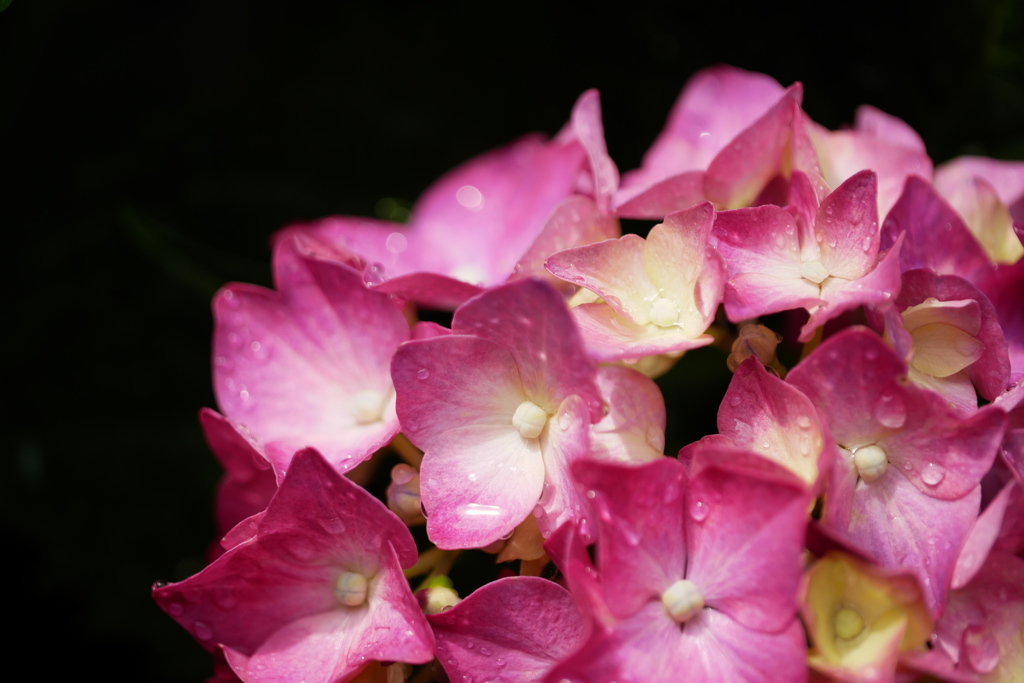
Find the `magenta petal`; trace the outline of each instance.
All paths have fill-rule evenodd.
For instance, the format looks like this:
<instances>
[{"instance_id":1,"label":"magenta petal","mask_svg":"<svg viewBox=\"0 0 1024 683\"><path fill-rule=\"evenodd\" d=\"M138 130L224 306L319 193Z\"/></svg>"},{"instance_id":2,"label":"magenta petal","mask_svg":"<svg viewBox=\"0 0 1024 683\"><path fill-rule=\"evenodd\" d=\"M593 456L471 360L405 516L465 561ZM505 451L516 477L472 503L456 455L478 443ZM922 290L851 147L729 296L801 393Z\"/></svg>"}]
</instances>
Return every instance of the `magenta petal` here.
<instances>
[{"instance_id":1,"label":"magenta petal","mask_svg":"<svg viewBox=\"0 0 1024 683\"><path fill-rule=\"evenodd\" d=\"M929 268L941 274L954 274L971 280L990 269L988 258L961 218L936 192L930 183L918 176L909 176L902 194L885 219L881 231L881 249L887 249L893 245L901 233L906 233L906 238L900 253L901 270L905 271L920 268Z\"/></svg>"},{"instance_id":2,"label":"magenta petal","mask_svg":"<svg viewBox=\"0 0 1024 683\"><path fill-rule=\"evenodd\" d=\"M598 559L606 589L605 601L612 613L621 618L634 614L648 601L660 601L661 594L676 581L684 577L686 566L686 540L683 526L685 473L680 464L666 457L643 465L631 466L610 463L584 462L574 467L573 472L594 507L599 519Z\"/></svg>"},{"instance_id":3,"label":"magenta petal","mask_svg":"<svg viewBox=\"0 0 1024 683\"><path fill-rule=\"evenodd\" d=\"M802 86L795 84L789 88L779 101L759 119L735 138L717 154L708 166L705 178L705 192L708 199L723 207L734 208L750 205L764 187L775 176L783 173L783 155L792 155L795 167L816 177L821 175L816 156L804 128L804 116L800 108L802 97Z\"/></svg>"},{"instance_id":4,"label":"magenta petal","mask_svg":"<svg viewBox=\"0 0 1024 683\"><path fill-rule=\"evenodd\" d=\"M807 511L810 497L795 478L756 473L741 467L732 467L724 463L707 465L694 475L688 490L687 543L690 555L685 577L700 587L706 605L727 614L747 627L761 631L776 632L786 627L796 614L796 594L801 572L800 556L805 534ZM701 452L712 463L716 461L712 446Z\"/></svg>"},{"instance_id":5,"label":"magenta petal","mask_svg":"<svg viewBox=\"0 0 1024 683\"><path fill-rule=\"evenodd\" d=\"M782 633L768 634L749 629L723 613L706 609L686 623L682 631L667 615L660 603L651 603L630 619L617 623L609 630L590 638L578 652L552 671L545 683L558 683L563 680L584 683L646 683L683 680L695 683L789 681L796 683L807 680L806 647L800 623L793 618Z\"/></svg>"},{"instance_id":6,"label":"magenta petal","mask_svg":"<svg viewBox=\"0 0 1024 683\"><path fill-rule=\"evenodd\" d=\"M941 613L952 578L959 548L977 518L980 504L980 487L957 500L941 500L922 494L897 468L893 468L877 481L858 483L855 493L848 537L857 545L863 548L885 568L911 570L921 583L925 599L933 618Z\"/></svg>"},{"instance_id":7,"label":"magenta petal","mask_svg":"<svg viewBox=\"0 0 1024 683\"><path fill-rule=\"evenodd\" d=\"M224 535L241 521L264 510L277 489L277 481L268 459L246 430L241 429L214 411L205 408L200 411L199 417L208 445L226 471L218 487L215 508L218 533Z\"/></svg>"},{"instance_id":8,"label":"magenta petal","mask_svg":"<svg viewBox=\"0 0 1024 683\"><path fill-rule=\"evenodd\" d=\"M582 397L588 406L592 422L598 421L602 413L602 405L594 377L596 368L583 352L582 341L563 300L548 284L536 279L523 279L495 288L471 300L457 310L453 319L452 330L457 334L470 334L491 340L507 349L515 359L526 395L552 415L565 397L576 394Z\"/></svg>"},{"instance_id":9,"label":"magenta petal","mask_svg":"<svg viewBox=\"0 0 1024 683\"><path fill-rule=\"evenodd\" d=\"M474 592L450 610L428 617L436 638L438 658L452 682L467 680L480 676L495 683L508 682L540 682L551 668L575 649L583 636L583 621L571 595L552 581L533 577L510 577L487 584Z\"/></svg>"},{"instance_id":10,"label":"magenta petal","mask_svg":"<svg viewBox=\"0 0 1024 683\"><path fill-rule=\"evenodd\" d=\"M900 467L922 492L930 496L951 499L965 495L974 488L991 465L1005 426L1004 418L996 408L986 408L965 419L933 392L905 385L906 367L898 356L874 334L862 328L851 328L831 337L789 373L787 381L806 394L827 417L831 432L838 444L851 451L875 443L883 449L893 467Z\"/></svg>"},{"instance_id":11,"label":"magenta petal","mask_svg":"<svg viewBox=\"0 0 1024 683\"><path fill-rule=\"evenodd\" d=\"M879 244L878 212L876 203L877 187L877 175L872 171L866 170L858 173L844 182L823 200L817 214L815 226L822 234L821 249L821 262L828 270L831 276L851 280L861 278L874 266Z\"/></svg>"}]
</instances>

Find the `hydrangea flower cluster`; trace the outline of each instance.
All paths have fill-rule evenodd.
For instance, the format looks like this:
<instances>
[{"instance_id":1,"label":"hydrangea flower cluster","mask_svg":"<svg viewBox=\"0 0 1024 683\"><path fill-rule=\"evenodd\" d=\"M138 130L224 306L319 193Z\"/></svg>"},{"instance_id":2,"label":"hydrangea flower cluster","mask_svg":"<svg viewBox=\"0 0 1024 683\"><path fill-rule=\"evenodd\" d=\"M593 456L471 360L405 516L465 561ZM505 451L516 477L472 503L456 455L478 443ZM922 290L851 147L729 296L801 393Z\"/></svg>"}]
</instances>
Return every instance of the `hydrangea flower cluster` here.
<instances>
[{"instance_id":1,"label":"hydrangea flower cluster","mask_svg":"<svg viewBox=\"0 0 1024 683\"><path fill-rule=\"evenodd\" d=\"M620 176L605 146L598 92L584 92L554 139L530 135L454 169L423 193L405 225L347 216L287 227L273 241L274 290L229 284L214 299L213 378L219 410L199 415L210 446L226 470L215 508L222 539L208 568L182 582L154 586L155 601L216 657L215 681L337 683L348 681L607 683L678 681L1021 681L1024 667L1024 163L960 157L935 169L919 136L903 121L865 105L849 130L827 131L802 111L802 86L720 66L694 76L638 169ZM711 344L728 348L732 381L718 408L718 433L664 455L667 414L655 378L691 349ZM450 581L454 562L495 562L518 568L472 591ZM384 502L361 485L398 454ZM788 369L775 353L784 328L804 347ZM621 234L620 217L658 221L645 235ZM451 311L450 325L416 321L423 310Z\"/></svg>"}]
</instances>

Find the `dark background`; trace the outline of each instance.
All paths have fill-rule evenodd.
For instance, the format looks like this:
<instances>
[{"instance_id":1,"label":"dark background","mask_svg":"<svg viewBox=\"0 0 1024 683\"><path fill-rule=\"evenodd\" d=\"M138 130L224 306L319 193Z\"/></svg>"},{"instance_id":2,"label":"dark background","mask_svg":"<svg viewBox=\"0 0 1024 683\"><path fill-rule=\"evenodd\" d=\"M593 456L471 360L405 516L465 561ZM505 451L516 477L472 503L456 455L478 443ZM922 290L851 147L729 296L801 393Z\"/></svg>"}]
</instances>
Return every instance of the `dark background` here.
<instances>
[{"instance_id":1,"label":"dark background","mask_svg":"<svg viewBox=\"0 0 1024 683\"><path fill-rule=\"evenodd\" d=\"M291 221L337 214L380 215L412 202L428 184L457 163L530 131L557 132L576 98L588 86L601 89L609 150L623 171L636 167L687 78L698 69L721 62L768 73L785 85L800 79L806 87L805 109L816 121L833 128L851 120L855 106L868 102L905 119L922 134L936 163L966 152L1024 160L1024 19L1014 2L956 2L893 13L865 3L828 5L842 20L821 19L825 6L747 9L733 5L666 12L626 3L612 14L551 9L527 2L462 4L434 10L416 3L318 9L309 3L15 0L0 16L0 224L6 232L2 384L0 498L6 620L21 636L7 647L48 681L95 672L109 680L197 681L210 672L206 654L148 598L155 579L178 580L200 569L213 530L209 512L218 469L202 440L195 412L213 404L209 370L210 296L231 279L269 284L268 235ZM669 449L713 430L719 395L687 380L703 363L698 355L663 382L673 415Z\"/></svg>"}]
</instances>

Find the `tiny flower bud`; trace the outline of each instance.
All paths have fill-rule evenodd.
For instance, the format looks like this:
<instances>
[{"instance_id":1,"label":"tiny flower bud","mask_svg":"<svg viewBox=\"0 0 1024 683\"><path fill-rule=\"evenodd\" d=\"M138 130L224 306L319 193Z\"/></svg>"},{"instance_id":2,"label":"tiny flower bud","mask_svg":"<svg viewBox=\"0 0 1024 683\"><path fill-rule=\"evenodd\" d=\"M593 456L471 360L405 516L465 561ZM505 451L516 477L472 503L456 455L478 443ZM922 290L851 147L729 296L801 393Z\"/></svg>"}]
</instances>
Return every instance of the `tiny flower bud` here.
<instances>
[{"instance_id":1,"label":"tiny flower bud","mask_svg":"<svg viewBox=\"0 0 1024 683\"><path fill-rule=\"evenodd\" d=\"M884 475L888 468L888 462L886 453L876 445L868 445L857 449L854 453L854 464L861 479L868 482L876 481Z\"/></svg>"},{"instance_id":2,"label":"tiny flower bud","mask_svg":"<svg viewBox=\"0 0 1024 683\"><path fill-rule=\"evenodd\" d=\"M402 463L395 465L391 472L391 483L388 487L386 494L388 507L394 512L408 525L422 524L425 520L421 512L420 481L419 471L407 464Z\"/></svg>"},{"instance_id":3,"label":"tiny flower bud","mask_svg":"<svg viewBox=\"0 0 1024 683\"><path fill-rule=\"evenodd\" d=\"M701 592L693 582L683 579L675 582L663 593L661 600L666 609L673 619L680 623L684 623L701 611L704 607L704 601Z\"/></svg>"},{"instance_id":4,"label":"tiny flower bud","mask_svg":"<svg viewBox=\"0 0 1024 683\"><path fill-rule=\"evenodd\" d=\"M741 363L751 356L757 356L764 366L770 365L775 356L777 347L781 340L780 336L770 329L760 324L749 323L744 325L740 328L738 337L732 346L730 355L726 361L730 371L735 371Z\"/></svg>"},{"instance_id":5,"label":"tiny flower bud","mask_svg":"<svg viewBox=\"0 0 1024 683\"><path fill-rule=\"evenodd\" d=\"M670 327L677 323L679 316L679 308L675 303L668 299L663 297L658 297L652 304L650 314L650 318L653 323L660 327Z\"/></svg>"},{"instance_id":6,"label":"tiny flower bud","mask_svg":"<svg viewBox=\"0 0 1024 683\"><path fill-rule=\"evenodd\" d=\"M451 581L445 576L438 576L431 579L427 587L417 592L416 596L422 610L427 615L440 613L449 610L461 601L457 593L452 587Z\"/></svg>"},{"instance_id":7,"label":"tiny flower bud","mask_svg":"<svg viewBox=\"0 0 1024 683\"><path fill-rule=\"evenodd\" d=\"M362 605L366 600L368 588L368 582L366 577L361 574L353 572L342 572L337 578L334 590L335 595L342 604L352 607Z\"/></svg>"},{"instance_id":8,"label":"tiny flower bud","mask_svg":"<svg viewBox=\"0 0 1024 683\"><path fill-rule=\"evenodd\" d=\"M349 404L349 409L351 414L355 419L358 424L369 424L380 420L385 407L385 393L374 390L363 390L356 393Z\"/></svg>"},{"instance_id":9,"label":"tiny flower bud","mask_svg":"<svg viewBox=\"0 0 1024 683\"><path fill-rule=\"evenodd\" d=\"M524 438L531 439L539 437L547 423L549 417L548 413L531 401L527 400L522 402L517 408L512 418L512 423L519 431Z\"/></svg>"}]
</instances>

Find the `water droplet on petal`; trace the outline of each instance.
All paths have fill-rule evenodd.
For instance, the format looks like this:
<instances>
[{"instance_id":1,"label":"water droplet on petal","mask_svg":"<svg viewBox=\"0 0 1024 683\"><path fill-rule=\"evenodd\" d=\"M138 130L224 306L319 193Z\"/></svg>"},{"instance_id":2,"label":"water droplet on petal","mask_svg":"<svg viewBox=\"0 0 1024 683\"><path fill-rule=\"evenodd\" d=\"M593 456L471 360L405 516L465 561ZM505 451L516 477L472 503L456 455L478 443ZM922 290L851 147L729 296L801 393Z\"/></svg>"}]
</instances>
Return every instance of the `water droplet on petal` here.
<instances>
[{"instance_id":1,"label":"water droplet on petal","mask_svg":"<svg viewBox=\"0 0 1024 683\"><path fill-rule=\"evenodd\" d=\"M990 631L983 625L972 624L965 629L963 641L967 657L972 668L981 673L988 673L994 670L1000 661L1000 652L998 643Z\"/></svg>"},{"instance_id":2,"label":"water droplet on petal","mask_svg":"<svg viewBox=\"0 0 1024 683\"><path fill-rule=\"evenodd\" d=\"M175 617L179 617L183 615L185 611L185 606L180 602L173 602L168 605L168 611L171 616Z\"/></svg>"},{"instance_id":3,"label":"water droplet on petal","mask_svg":"<svg viewBox=\"0 0 1024 683\"><path fill-rule=\"evenodd\" d=\"M936 486L941 483L945 476L945 470L942 466L935 463L929 462L926 465L921 474L922 481L929 486Z\"/></svg>"},{"instance_id":4,"label":"water droplet on petal","mask_svg":"<svg viewBox=\"0 0 1024 683\"><path fill-rule=\"evenodd\" d=\"M417 378L420 380L425 380L429 378L430 374L429 370L422 368L417 373Z\"/></svg>"},{"instance_id":5,"label":"water droplet on petal","mask_svg":"<svg viewBox=\"0 0 1024 683\"><path fill-rule=\"evenodd\" d=\"M733 395L729 400L730 405L734 407L739 406L742 401L739 395Z\"/></svg>"},{"instance_id":6,"label":"water droplet on petal","mask_svg":"<svg viewBox=\"0 0 1024 683\"><path fill-rule=\"evenodd\" d=\"M907 416L907 411L904 401L899 396L889 393L884 393L875 405L874 412L875 417L883 426L894 429L902 427L906 420Z\"/></svg>"},{"instance_id":7,"label":"water droplet on petal","mask_svg":"<svg viewBox=\"0 0 1024 683\"><path fill-rule=\"evenodd\" d=\"M812 426L812 422L810 418L806 415L799 415L796 421L798 426L804 429L808 429Z\"/></svg>"},{"instance_id":8,"label":"water droplet on petal","mask_svg":"<svg viewBox=\"0 0 1024 683\"><path fill-rule=\"evenodd\" d=\"M195 638L204 641L210 640L213 636L213 632L209 626L202 622L195 622L193 626Z\"/></svg>"},{"instance_id":9,"label":"water droplet on petal","mask_svg":"<svg viewBox=\"0 0 1024 683\"><path fill-rule=\"evenodd\" d=\"M699 523L704 521L707 517L709 512L709 506L704 502L700 500L691 500L689 507L689 512L692 519Z\"/></svg>"}]
</instances>

